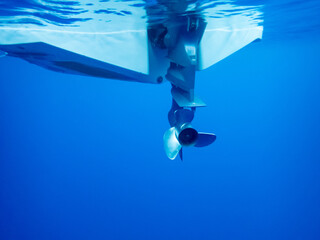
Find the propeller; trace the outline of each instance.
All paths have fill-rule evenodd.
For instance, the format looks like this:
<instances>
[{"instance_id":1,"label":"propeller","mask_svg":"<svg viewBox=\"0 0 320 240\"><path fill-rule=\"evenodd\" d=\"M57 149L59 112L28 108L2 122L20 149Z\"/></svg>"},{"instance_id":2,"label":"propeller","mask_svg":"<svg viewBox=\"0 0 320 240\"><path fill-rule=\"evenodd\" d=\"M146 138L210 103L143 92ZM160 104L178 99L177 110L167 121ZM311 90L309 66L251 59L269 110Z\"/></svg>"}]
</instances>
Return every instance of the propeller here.
<instances>
[{"instance_id":1,"label":"propeller","mask_svg":"<svg viewBox=\"0 0 320 240\"><path fill-rule=\"evenodd\" d=\"M195 109L194 107L181 107L177 104L175 100L173 99L171 108L168 114L168 118L171 128L166 131L163 138L165 152L169 159L174 160L177 156L179 154L181 160L183 160L183 147L191 146L200 147L204 147L209 145L213 143L216 139L216 135L211 133L207 133L199 132L190 125L194 117Z\"/></svg>"},{"instance_id":2,"label":"propeller","mask_svg":"<svg viewBox=\"0 0 320 240\"><path fill-rule=\"evenodd\" d=\"M204 147L209 145L213 143L216 139L216 135L211 133L199 133L193 128L188 123L187 127L186 127L179 131L179 127L172 127L165 132L163 140L164 140L164 147L166 154L167 155L169 159L174 160L177 156L179 153L181 160L183 160L182 155L182 147L191 146L200 147Z\"/></svg>"}]
</instances>

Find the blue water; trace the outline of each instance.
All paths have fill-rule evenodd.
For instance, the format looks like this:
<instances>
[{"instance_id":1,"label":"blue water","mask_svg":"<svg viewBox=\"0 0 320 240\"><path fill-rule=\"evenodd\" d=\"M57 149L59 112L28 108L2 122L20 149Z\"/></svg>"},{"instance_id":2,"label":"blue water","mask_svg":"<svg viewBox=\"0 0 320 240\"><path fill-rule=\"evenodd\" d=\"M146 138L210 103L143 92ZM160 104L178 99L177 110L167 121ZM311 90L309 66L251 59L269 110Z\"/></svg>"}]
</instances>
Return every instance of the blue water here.
<instances>
[{"instance_id":1,"label":"blue water","mask_svg":"<svg viewBox=\"0 0 320 240\"><path fill-rule=\"evenodd\" d=\"M237 1L247 6L262 5L265 30L263 41L248 46L208 69L197 73L196 92L209 106L198 110L193 125L200 130L217 133L217 141L209 147L200 149L186 148L184 152L185 162L167 160L163 150L162 135L168 128L167 113L171 106L170 84L152 85L70 75L49 71L16 58L6 57L0 58L0 240L45 239L204 239L316 239L320 239L320 76L319 68L320 56L320 32L319 1L295 1L291 0L253 1ZM65 18L66 11L83 11L83 6L78 6L76 1L63 1L65 8L56 11L61 11L60 20L54 20L55 9L46 9L47 17L56 24L76 24L78 20ZM41 13L43 7L39 1L14 1L0 4L0 16L16 16L13 7L33 8ZM2 21L1 25L10 24L8 19Z\"/></svg>"}]
</instances>

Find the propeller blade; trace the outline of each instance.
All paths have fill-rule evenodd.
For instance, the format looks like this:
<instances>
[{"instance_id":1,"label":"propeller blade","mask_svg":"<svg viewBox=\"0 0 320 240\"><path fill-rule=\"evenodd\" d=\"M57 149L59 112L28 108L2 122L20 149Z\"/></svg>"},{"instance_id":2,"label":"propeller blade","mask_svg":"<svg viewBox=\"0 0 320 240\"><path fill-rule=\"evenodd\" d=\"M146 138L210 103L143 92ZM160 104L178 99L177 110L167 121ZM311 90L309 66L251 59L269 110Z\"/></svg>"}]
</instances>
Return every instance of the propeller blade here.
<instances>
[{"instance_id":1,"label":"propeller blade","mask_svg":"<svg viewBox=\"0 0 320 240\"><path fill-rule=\"evenodd\" d=\"M178 140L176 136L176 129L173 127L166 131L163 138L164 142L164 147L166 154L169 159L174 160L179 153L182 147Z\"/></svg>"},{"instance_id":2,"label":"propeller blade","mask_svg":"<svg viewBox=\"0 0 320 240\"><path fill-rule=\"evenodd\" d=\"M215 134L207 133L200 133L199 131L197 141L195 145L193 146L198 147L203 147L207 146L211 144L216 140L216 136Z\"/></svg>"},{"instance_id":3,"label":"propeller blade","mask_svg":"<svg viewBox=\"0 0 320 240\"><path fill-rule=\"evenodd\" d=\"M181 150L179 152L179 156L182 162L183 160L183 148L181 148Z\"/></svg>"},{"instance_id":4,"label":"propeller blade","mask_svg":"<svg viewBox=\"0 0 320 240\"><path fill-rule=\"evenodd\" d=\"M181 124L183 123L187 123L185 122L189 123L193 120L194 116L194 112L188 109L179 109L175 111L175 118L177 122L177 123Z\"/></svg>"}]
</instances>

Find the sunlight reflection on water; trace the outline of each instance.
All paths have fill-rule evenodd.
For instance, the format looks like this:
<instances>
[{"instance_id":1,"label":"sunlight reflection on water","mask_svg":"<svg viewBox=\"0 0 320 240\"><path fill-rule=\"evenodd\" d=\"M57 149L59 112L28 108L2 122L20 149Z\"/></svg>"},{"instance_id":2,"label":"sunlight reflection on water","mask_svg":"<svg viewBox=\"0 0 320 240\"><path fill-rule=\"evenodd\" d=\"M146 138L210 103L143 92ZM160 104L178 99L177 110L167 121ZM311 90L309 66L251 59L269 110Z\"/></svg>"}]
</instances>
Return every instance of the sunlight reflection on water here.
<instances>
[{"instance_id":1,"label":"sunlight reflection on water","mask_svg":"<svg viewBox=\"0 0 320 240\"><path fill-rule=\"evenodd\" d=\"M76 28L80 26L91 31L98 31L113 30L117 29L117 21L126 21L129 23L133 21L141 22L148 22L148 24L157 24L166 21L169 15L189 15L201 13L206 19L215 18L213 19L236 15L241 15L250 16L260 24L264 24L264 38L270 39L275 38L294 38L309 35L320 35L320 18L317 16L320 11L320 2L316 0L303 1L291 0L235 0L215 1L203 0L199 1L191 0L182 0L178 1L168 0L150 0L146 1L138 0L128 1L106 0L94 0L89 2L84 0L66 0L62 1L44 0L23 0L19 1L8 1L0 3L0 26L16 26L21 24L39 27L62 27Z\"/></svg>"}]
</instances>

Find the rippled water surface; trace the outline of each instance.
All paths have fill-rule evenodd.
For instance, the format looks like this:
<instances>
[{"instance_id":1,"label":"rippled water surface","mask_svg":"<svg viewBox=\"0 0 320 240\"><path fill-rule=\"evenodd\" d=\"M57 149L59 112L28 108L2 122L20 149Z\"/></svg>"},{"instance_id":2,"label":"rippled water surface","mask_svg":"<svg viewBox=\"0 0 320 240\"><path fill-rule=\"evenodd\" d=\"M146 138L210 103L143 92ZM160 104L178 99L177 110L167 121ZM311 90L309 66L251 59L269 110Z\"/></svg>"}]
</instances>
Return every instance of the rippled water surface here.
<instances>
[{"instance_id":1,"label":"rippled water surface","mask_svg":"<svg viewBox=\"0 0 320 240\"><path fill-rule=\"evenodd\" d=\"M320 31L320 2L315 0L302 1L290 0L266 0L210 1L206 0L198 1L191 0L179 1L166 1L162 0L156 1L134 1L96 0L88 2L83 0L79 1L69 0L62 1L44 0L20 0L18 1L5 1L0 3L0 26L4 27L13 26L17 27L21 23L36 27L59 27L63 26L69 29L74 29L80 26L85 26L86 31L108 31L116 28L119 21L123 22L127 21L146 22L150 24L165 21L168 15L182 15L200 13L207 18L220 18L225 16L236 15L240 14L250 16L256 20L265 27L264 37L268 39L274 39L290 37L291 38L319 35Z\"/></svg>"}]
</instances>

